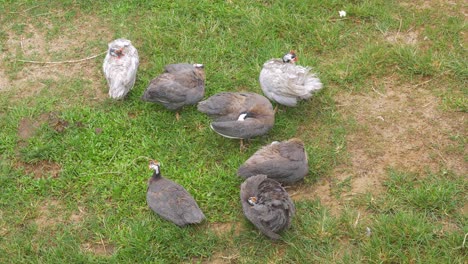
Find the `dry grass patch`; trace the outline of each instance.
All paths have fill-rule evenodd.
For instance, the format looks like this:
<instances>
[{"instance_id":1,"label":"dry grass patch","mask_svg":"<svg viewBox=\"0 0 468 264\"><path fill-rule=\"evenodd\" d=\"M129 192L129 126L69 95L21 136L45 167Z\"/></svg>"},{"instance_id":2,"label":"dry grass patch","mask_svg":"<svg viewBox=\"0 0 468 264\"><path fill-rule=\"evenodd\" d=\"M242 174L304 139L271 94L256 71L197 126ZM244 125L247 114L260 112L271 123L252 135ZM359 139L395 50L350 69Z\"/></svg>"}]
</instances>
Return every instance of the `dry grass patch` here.
<instances>
[{"instance_id":1,"label":"dry grass patch","mask_svg":"<svg viewBox=\"0 0 468 264\"><path fill-rule=\"evenodd\" d=\"M349 162L336 167L330 177L323 179L313 186L309 187L304 185L297 186L293 192L298 192L293 198L297 200L317 198L334 213L338 212L346 200L355 195L370 193L375 196L384 191L382 183L386 178L386 170L390 168L423 174L427 171L439 171L445 169L451 170L460 175L466 172L467 164L463 157L467 155L466 149L463 156L450 151L455 143L450 137L454 135L466 135L466 123L465 114L458 112L444 112L440 110L440 98L434 96L430 90L431 80L426 80L414 85L400 83L392 78L387 78L375 82L374 87L384 87L379 90L372 88L375 92L368 94L341 92L335 96L339 112L346 118L355 120L357 124L353 131L347 135L347 150L349 154Z\"/></svg>"},{"instance_id":2,"label":"dry grass patch","mask_svg":"<svg viewBox=\"0 0 468 264\"><path fill-rule=\"evenodd\" d=\"M16 60L21 59L45 62L57 62L81 59L106 52L107 42L112 39L112 30L104 25L109 24L95 16L79 14L64 26L58 29L54 27L47 16L41 17L41 23L29 17L24 20L23 29L20 34L11 31L7 32L7 37L4 54L1 58L20 66L19 70L13 75L7 76L5 68L0 67L0 91L15 91L14 98L20 99L37 95L41 90L55 88L49 83L74 78L86 80L85 97L97 100L101 100L107 97L106 94L107 88L102 76L101 67L103 56L81 62L65 63L46 63L42 64L32 63L23 63ZM59 10L50 15L57 19L64 19L65 11ZM103 43L97 48L96 43Z\"/></svg>"},{"instance_id":3,"label":"dry grass patch","mask_svg":"<svg viewBox=\"0 0 468 264\"><path fill-rule=\"evenodd\" d=\"M60 173L62 169L60 164L53 162L44 160L32 163L27 163L19 161L16 164L16 168L20 168L20 167L24 169L26 174L33 174L35 179L47 178L51 177L52 178L58 178Z\"/></svg>"},{"instance_id":4,"label":"dry grass patch","mask_svg":"<svg viewBox=\"0 0 468 264\"><path fill-rule=\"evenodd\" d=\"M115 246L101 239L101 241L94 243L90 243L90 242L82 244L82 249L83 251L91 253L95 255L102 256L108 256L112 255L115 251Z\"/></svg>"},{"instance_id":5,"label":"dry grass patch","mask_svg":"<svg viewBox=\"0 0 468 264\"><path fill-rule=\"evenodd\" d=\"M245 229L241 224L240 222L229 222L225 223L210 223L209 225L209 229L213 231L217 236L221 237L227 235L232 235L236 236L240 234Z\"/></svg>"}]
</instances>

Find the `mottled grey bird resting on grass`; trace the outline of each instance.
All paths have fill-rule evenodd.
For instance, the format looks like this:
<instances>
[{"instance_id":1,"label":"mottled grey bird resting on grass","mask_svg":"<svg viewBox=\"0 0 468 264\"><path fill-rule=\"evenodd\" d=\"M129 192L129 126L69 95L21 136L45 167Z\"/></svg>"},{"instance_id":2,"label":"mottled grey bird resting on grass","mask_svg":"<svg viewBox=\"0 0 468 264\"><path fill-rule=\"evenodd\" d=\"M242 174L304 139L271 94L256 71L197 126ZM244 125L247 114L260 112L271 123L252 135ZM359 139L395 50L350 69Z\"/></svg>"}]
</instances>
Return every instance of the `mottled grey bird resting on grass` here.
<instances>
[{"instance_id":1,"label":"mottled grey bird resting on grass","mask_svg":"<svg viewBox=\"0 0 468 264\"><path fill-rule=\"evenodd\" d=\"M238 175L244 178L251 177L260 174L264 174L268 176L268 178L274 179L281 183L294 183L304 178L308 172L308 163L307 154L304 147L304 143L299 138L293 138L289 140L280 142L276 141L268 145L261 148L250 157L238 170Z\"/></svg>"},{"instance_id":2,"label":"mottled grey bird resting on grass","mask_svg":"<svg viewBox=\"0 0 468 264\"><path fill-rule=\"evenodd\" d=\"M108 44L108 52L104 60L103 69L109 88L109 96L114 99L123 99L133 87L136 79L136 75L139 63L139 57L136 49L128 39L116 39Z\"/></svg>"},{"instance_id":3,"label":"mottled grey bird resting on grass","mask_svg":"<svg viewBox=\"0 0 468 264\"><path fill-rule=\"evenodd\" d=\"M165 66L165 72L152 80L142 96L142 100L160 104L170 110L175 110L177 119L179 118L178 111L182 106L195 104L201 100L204 96L205 90L205 74L203 64L184 64L170 64Z\"/></svg>"},{"instance_id":4,"label":"mottled grey bird resting on grass","mask_svg":"<svg viewBox=\"0 0 468 264\"><path fill-rule=\"evenodd\" d=\"M194 224L202 222L205 218L203 213L194 199L182 186L166 178L162 177L160 170L160 163L156 161L150 161L149 168L154 170L154 172L148 183L147 194L147 203L152 210L163 218L179 226L184 226L190 224Z\"/></svg>"},{"instance_id":5,"label":"mottled grey bird resting on grass","mask_svg":"<svg viewBox=\"0 0 468 264\"><path fill-rule=\"evenodd\" d=\"M212 96L205 100L198 103L198 110L206 114L212 118L211 128L217 133L228 138L247 139L265 134L274 126L274 113L273 108L269 100L263 96L255 93L245 92L222 92Z\"/></svg>"},{"instance_id":6,"label":"mottled grey bird resting on grass","mask_svg":"<svg viewBox=\"0 0 468 264\"><path fill-rule=\"evenodd\" d=\"M243 210L245 217L251 222L265 235L272 239L278 239L282 237L278 234L289 228L291 224L292 218L295 213L295 206L289 195L279 182L269 178L265 175L256 175L245 180L241 185L240 197Z\"/></svg>"},{"instance_id":7,"label":"mottled grey bird resting on grass","mask_svg":"<svg viewBox=\"0 0 468 264\"><path fill-rule=\"evenodd\" d=\"M310 98L314 92L316 92L322 89L322 84L315 74L310 72L310 68L294 64L298 59L294 51L290 51L281 59L272 59L265 62L259 76L260 85L265 95L270 99L280 104L293 107L297 105L298 100Z\"/></svg>"}]
</instances>

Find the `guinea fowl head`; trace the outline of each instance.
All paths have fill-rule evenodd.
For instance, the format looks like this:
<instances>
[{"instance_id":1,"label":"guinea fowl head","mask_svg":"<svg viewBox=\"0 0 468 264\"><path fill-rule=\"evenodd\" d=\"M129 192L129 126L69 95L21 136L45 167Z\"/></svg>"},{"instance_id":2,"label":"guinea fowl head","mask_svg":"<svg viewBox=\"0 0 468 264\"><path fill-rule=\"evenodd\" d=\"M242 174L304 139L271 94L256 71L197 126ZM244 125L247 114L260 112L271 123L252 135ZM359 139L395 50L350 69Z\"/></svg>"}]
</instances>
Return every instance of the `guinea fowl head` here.
<instances>
[{"instance_id":1,"label":"guinea fowl head","mask_svg":"<svg viewBox=\"0 0 468 264\"><path fill-rule=\"evenodd\" d=\"M242 112L239 116L237 120L240 121L245 121L245 119L254 117L253 113L247 112Z\"/></svg>"},{"instance_id":2,"label":"guinea fowl head","mask_svg":"<svg viewBox=\"0 0 468 264\"><path fill-rule=\"evenodd\" d=\"M282 59L284 63L295 63L298 59L298 57L296 55L294 50L291 50L291 51L284 55Z\"/></svg>"},{"instance_id":3,"label":"guinea fowl head","mask_svg":"<svg viewBox=\"0 0 468 264\"><path fill-rule=\"evenodd\" d=\"M199 68L203 69L204 67L204 65L202 64L193 64L194 69L195 68Z\"/></svg>"},{"instance_id":4,"label":"guinea fowl head","mask_svg":"<svg viewBox=\"0 0 468 264\"><path fill-rule=\"evenodd\" d=\"M109 53L111 56L120 58L125 55L124 52L125 49L131 45L131 43L129 40L125 39L117 39L109 43Z\"/></svg>"},{"instance_id":5,"label":"guinea fowl head","mask_svg":"<svg viewBox=\"0 0 468 264\"><path fill-rule=\"evenodd\" d=\"M154 160L150 160L149 165L149 169L155 170L154 171L154 175L158 176L159 174L160 176L160 163L158 161Z\"/></svg>"},{"instance_id":6,"label":"guinea fowl head","mask_svg":"<svg viewBox=\"0 0 468 264\"><path fill-rule=\"evenodd\" d=\"M124 55L123 52L123 48L110 48L109 50L109 54L114 57L118 57L119 58L123 56Z\"/></svg>"},{"instance_id":7,"label":"guinea fowl head","mask_svg":"<svg viewBox=\"0 0 468 264\"><path fill-rule=\"evenodd\" d=\"M257 197L253 196L254 197L249 197L247 201L251 206L254 206L257 202Z\"/></svg>"}]
</instances>

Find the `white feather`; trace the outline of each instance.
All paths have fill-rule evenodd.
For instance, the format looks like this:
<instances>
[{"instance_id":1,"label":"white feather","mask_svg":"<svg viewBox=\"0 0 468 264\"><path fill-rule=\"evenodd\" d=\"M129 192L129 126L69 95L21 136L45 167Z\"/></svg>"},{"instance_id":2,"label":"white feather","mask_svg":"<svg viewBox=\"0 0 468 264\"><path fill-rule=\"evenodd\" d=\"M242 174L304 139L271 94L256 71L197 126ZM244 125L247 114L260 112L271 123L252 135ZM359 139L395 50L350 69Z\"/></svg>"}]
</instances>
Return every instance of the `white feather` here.
<instances>
[{"instance_id":1,"label":"white feather","mask_svg":"<svg viewBox=\"0 0 468 264\"><path fill-rule=\"evenodd\" d=\"M279 59L272 59L265 63L260 73L259 79L261 87L264 93L269 99L281 104L289 106L296 106L298 99L307 99L311 97L313 93L321 89L322 89L322 84L315 74L311 73L310 68L290 63L285 63Z\"/></svg>"},{"instance_id":2,"label":"white feather","mask_svg":"<svg viewBox=\"0 0 468 264\"><path fill-rule=\"evenodd\" d=\"M136 79L136 75L139 63L139 57L136 49L129 40L123 39L117 39L108 44L109 50L112 48L117 49L122 49L123 55L118 57L110 55L110 52L108 52L104 60L103 69L109 88L109 96L114 99L123 99L133 87Z\"/></svg>"}]
</instances>

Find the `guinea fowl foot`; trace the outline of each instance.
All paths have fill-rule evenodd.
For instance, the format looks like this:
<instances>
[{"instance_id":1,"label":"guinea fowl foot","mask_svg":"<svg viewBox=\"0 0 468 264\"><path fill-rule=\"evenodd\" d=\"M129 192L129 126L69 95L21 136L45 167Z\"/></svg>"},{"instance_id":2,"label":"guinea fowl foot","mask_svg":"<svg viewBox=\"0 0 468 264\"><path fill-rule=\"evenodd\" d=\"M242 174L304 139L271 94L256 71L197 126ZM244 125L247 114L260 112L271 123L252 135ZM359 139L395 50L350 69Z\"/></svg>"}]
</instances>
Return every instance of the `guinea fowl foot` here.
<instances>
[{"instance_id":1,"label":"guinea fowl foot","mask_svg":"<svg viewBox=\"0 0 468 264\"><path fill-rule=\"evenodd\" d=\"M248 148L248 144L244 144L244 140L242 139L240 139L240 152L243 153L244 153L244 151Z\"/></svg>"}]
</instances>

